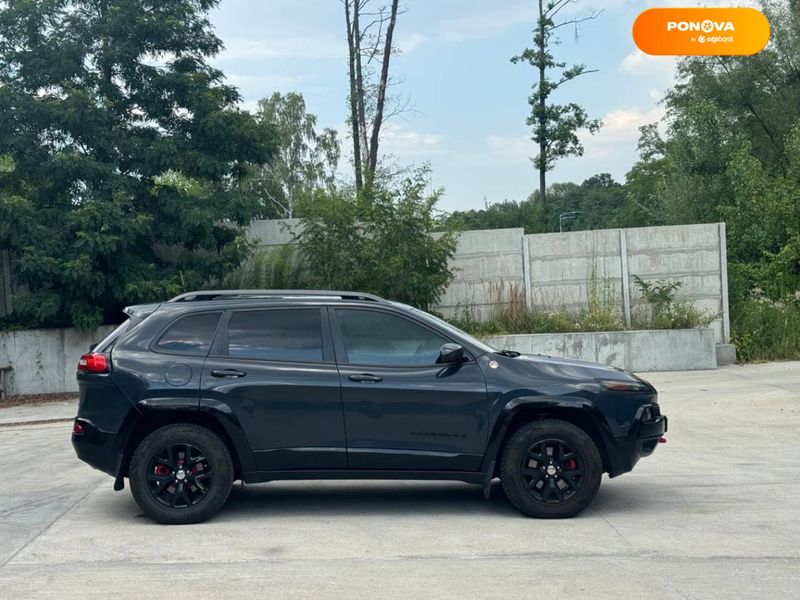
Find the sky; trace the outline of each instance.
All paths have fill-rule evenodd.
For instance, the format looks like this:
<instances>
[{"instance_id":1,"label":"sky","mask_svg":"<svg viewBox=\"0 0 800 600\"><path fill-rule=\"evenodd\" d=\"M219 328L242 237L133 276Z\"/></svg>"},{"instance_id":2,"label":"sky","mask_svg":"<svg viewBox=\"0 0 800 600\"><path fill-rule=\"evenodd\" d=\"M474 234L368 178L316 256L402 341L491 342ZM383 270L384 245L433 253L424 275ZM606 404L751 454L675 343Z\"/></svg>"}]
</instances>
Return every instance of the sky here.
<instances>
[{"instance_id":1,"label":"sky","mask_svg":"<svg viewBox=\"0 0 800 600\"><path fill-rule=\"evenodd\" d=\"M439 207L448 211L482 208L485 203L526 199L537 186L538 176L530 160L535 153L526 119L530 111L527 101L536 72L528 65L510 63L510 58L532 43L535 14L535 0L401 0L407 11L399 16L394 36L401 53L392 58L391 71L401 82L394 90L408 97L414 110L389 120L383 131L380 151L394 155L402 164L430 162L434 185L446 189ZM576 41L574 29L564 27L556 56L569 64L582 63L599 71L579 78L562 87L553 98L559 102L579 102L593 118L601 118L605 124L597 135L582 134L585 156L565 159L549 174L548 183L571 181L579 183L594 174L606 172L621 182L637 158L638 127L661 120L665 111L660 101L673 82L675 58L650 57L636 50L630 31L637 13L653 5L685 6L718 5L714 2L660 2L629 0L579 0L570 7L571 16L582 16L595 9L603 10L597 19L580 24ZM346 135L347 101L347 50L344 11L340 0L222 0L210 18L226 48L213 62L242 93L244 108L253 109L259 99L277 92L297 91L304 95L308 111L317 114L320 127L333 127ZM341 139L344 152L350 150L350 139ZM376 6L385 0L371 0Z\"/></svg>"}]
</instances>

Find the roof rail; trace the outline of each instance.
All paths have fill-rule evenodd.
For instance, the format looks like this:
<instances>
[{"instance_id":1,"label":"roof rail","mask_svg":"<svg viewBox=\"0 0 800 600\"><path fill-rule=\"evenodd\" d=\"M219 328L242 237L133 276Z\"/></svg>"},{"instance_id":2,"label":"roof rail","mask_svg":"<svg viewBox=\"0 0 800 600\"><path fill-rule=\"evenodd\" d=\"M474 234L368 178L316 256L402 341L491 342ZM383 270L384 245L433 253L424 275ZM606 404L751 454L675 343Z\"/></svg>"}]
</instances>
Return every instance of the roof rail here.
<instances>
[{"instance_id":1,"label":"roof rail","mask_svg":"<svg viewBox=\"0 0 800 600\"><path fill-rule=\"evenodd\" d=\"M189 292L179 295L169 300L169 302L184 302L205 301L229 299L285 298L329 297L340 298L344 300L365 300L379 302L386 302L386 300L378 296L360 292L321 290L298 290L252 289L241 289L237 290L205 290Z\"/></svg>"}]
</instances>

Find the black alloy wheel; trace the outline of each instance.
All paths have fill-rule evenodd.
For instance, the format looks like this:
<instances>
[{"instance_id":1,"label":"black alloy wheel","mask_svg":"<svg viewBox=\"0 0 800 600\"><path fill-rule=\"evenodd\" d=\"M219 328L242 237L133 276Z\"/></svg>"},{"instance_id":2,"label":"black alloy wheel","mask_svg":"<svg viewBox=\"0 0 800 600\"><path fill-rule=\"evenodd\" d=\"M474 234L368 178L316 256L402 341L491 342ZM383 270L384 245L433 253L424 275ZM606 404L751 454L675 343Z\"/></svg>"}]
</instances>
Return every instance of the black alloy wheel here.
<instances>
[{"instance_id":1,"label":"black alloy wheel","mask_svg":"<svg viewBox=\"0 0 800 600\"><path fill-rule=\"evenodd\" d=\"M151 493L157 501L171 508L188 508L204 500L213 484L213 468L206 452L189 443L176 443L165 447L155 453L150 461L147 477Z\"/></svg>"},{"instance_id":2,"label":"black alloy wheel","mask_svg":"<svg viewBox=\"0 0 800 600\"><path fill-rule=\"evenodd\" d=\"M598 492L603 471L603 463L597 446L586 431L572 423L557 419L549 418L531 421L518 428L505 444L500 467L501 482L507 497L516 508L528 516L540 518L567 518L577 515L590 504Z\"/></svg>"},{"instance_id":3,"label":"black alloy wheel","mask_svg":"<svg viewBox=\"0 0 800 600\"><path fill-rule=\"evenodd\" d=\"M154 431L144 438L133 453L128 471L128 476L133 497L146 515L161 523L174 524L196 523L208 519L220 509L230 494L235 473L232 455L226 444L218 434L203 426L187 423L166 425Z\"/></svg>"},{"instance_id":4,"label":"black alloy wheel","mask_svg":"<svg viewBox=\"0 0 800 600\"><path fill-rule=\"evenodd\" d=\"M582 466L583 461L574 447L564 440L558 439L548 439L537 442L530 447L523 458L521 466L521 475L525 485L525 489L537 500L548 503L557 503L566 501L573 497L580 489L584 473Z\"/></svg>"}]
</instances>

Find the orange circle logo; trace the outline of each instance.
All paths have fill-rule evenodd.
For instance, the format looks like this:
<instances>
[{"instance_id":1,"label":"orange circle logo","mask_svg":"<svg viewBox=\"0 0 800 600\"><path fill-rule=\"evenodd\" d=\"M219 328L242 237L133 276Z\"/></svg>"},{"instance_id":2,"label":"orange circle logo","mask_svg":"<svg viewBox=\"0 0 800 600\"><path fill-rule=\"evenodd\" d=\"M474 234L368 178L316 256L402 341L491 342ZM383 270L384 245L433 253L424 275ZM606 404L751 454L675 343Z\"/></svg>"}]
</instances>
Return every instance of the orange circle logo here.
<instances>
[{"instance_id":1,"label":"orange circle logo","mask_svg":"<svg viewBox=\"0 0 800 600\"><path fill-rule=\"evenodd\" d=\"M638 16L633 25L633 37L637 47L647 54L656 55L752 55L763 49L769 40L770 26L765 16L754 8L653 8L644 11Z\"/></svg>"}]
</instances>

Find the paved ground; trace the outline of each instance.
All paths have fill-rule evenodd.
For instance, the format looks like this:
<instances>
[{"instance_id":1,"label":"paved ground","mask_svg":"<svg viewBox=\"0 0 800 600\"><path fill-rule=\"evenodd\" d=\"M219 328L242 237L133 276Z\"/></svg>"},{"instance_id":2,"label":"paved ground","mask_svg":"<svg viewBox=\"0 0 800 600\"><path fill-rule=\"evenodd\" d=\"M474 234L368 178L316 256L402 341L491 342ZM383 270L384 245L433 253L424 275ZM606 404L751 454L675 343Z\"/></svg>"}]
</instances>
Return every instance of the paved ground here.
<instances>
[{"instance_id":1,"label":"paved ground","mask_svg":"<svg viewBox=\"0 0 800 600\"><path fill-rule=\"evenodd\" d=\"M670 416L669 442L627 476L604 482L595 504L580 517L567 521L536 521L517 516L496 485L490 501L483 501L479 488L457 483L379 482L276 483L236 488L222 514L204 525L161 527L143 517L127 492L113 493L110 479L77 462L70 448L68 424L0 427L0 598L131 598L154 597L221 598L529 598L577 596L595 598L798 598L800 587L800 363L777 363L702 372L647 375L659 388L664 411Z\"/></svg>"}]
</instances>

